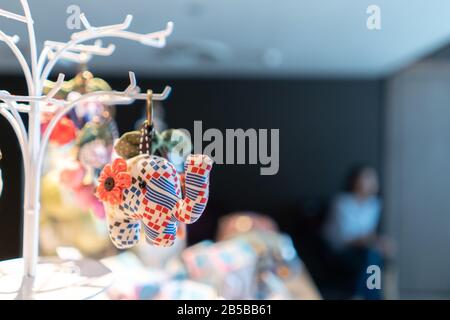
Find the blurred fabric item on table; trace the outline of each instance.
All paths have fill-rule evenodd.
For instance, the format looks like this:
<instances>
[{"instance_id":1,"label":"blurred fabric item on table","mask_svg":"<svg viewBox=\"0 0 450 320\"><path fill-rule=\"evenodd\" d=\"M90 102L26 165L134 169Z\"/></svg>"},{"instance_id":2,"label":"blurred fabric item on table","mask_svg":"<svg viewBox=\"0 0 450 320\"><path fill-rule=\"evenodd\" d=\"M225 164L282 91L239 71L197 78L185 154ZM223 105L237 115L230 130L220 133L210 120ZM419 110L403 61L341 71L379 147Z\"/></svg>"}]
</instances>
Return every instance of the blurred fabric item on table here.
<instances>
[{"instance_id":1,"label":"blurred fabric item on table","mask_svg":"<svg viewBox=\"0 0 450 320\"><path fill-rule=\"evenodd\" d=\"M115 280L110 288L104 293L109 299L120 300L131 300L142 299L141 294L144 293L148 298L149 294L152 298L162 285L170 279L170 275L161 269L146 267L136 255L130 251L122 253L102 259L101 262L113 272Z\"/></svg>"},{"instance_id":2,"label":"blurred fabric item on table","mask_svg":"<svg viewBox=\"0 0 450 320\"><path fill-rule=\"evenodd\" d=\"M164 284L154 298L156 300L216 300L220 298L214 288L206 284L190 280L174 280L168 282Z\"/></svg>"},{"instance_id":3,"label":"blurred fabric item on table","mask_svg":"<svg viewBox=\"0 0 450 320\"><path fill-rule=\"evenodd\" d=\"M219 241L226 240L235 236L236 235L256 230L261 230L278 232L278 227L274 220L267 216L255 212L249 211L241 211L239 212L234 212L220 218L219 223L216 239Z\"/></svg>"},{"instance_id":4,"label":"blurred fabric item on table","mask_svg":"<svg viewBox=\"0 0 450 320\"><path fill-rule=\"evenodd\" d=\"M199 300L218 299L219 297L216 291L213 287L203 283L194 281L187 278L187 274L178 268L184 269L183 265L177 265L177 268L173 268L173 263L177 260L175 256L173 261L168 263L169 268L154 268L145 266L139 258L132 251L128 251L117 255L102 259L102 263L112 270L115 280L112 286L104 293L95 299L134 300L156 300L160 299L165 300L181 300L190 299Z\"/></svg>"},{"instance_id":5,"label":"blurred fabric item on table","mask_svg":"<svg viewBox=\"0 0 450 320\"><path fill-rule=\"evenodd\" d=\"M217 235L217 240L238 241L243 241L249 244L253 249L257 257L257 261L255 275L256 294L255 298L260 299L321 299L320 295L317 290L299 256L289 235L281 233L275 221L269 217L255 212L244 211L242 212L235 212L225 216L220 219ZM287 285L294 282L299 283L306 290L293 290L294 287Z\"/></svg>"},{"instance_id":6,"label":"blurred fabric item on table","mask_svg":"<svg viewBox=\"0 0 450 320\"><path fill-rule=\"evenodd\" d=\"M254 277L256 268L257 257L251 246L244 241L237 240L214 243L211 241L204 241L188 248L182 253L182 259L186 267L189 277L194 280L205 283L212 286L217 289L219 294L226 299L250 299L255 297Z\"/></svg>"},{"instance_id":7,"label":"blurred fabric item on table","mask_svg":"<svg viewBox=\"0 0 450 320\"><path fill-rule=\"evenodd\" d=\"M259 227L253 228L242 228L240 232L229 232L227 240L215 242L211 241L204 241L187 248L185 230L172 248L165 248L149 246L138 246L117 255L112 255L101 260L103 264L113 271L115 280L111 287L94 299L194 299L312 299L320 299L320 295L314 290L314 286L294 247L291 239L288 235L277 232L276 224L266 218L254 216L258 223L247 220L234 220Z\"/></svg>"}]
</instances>

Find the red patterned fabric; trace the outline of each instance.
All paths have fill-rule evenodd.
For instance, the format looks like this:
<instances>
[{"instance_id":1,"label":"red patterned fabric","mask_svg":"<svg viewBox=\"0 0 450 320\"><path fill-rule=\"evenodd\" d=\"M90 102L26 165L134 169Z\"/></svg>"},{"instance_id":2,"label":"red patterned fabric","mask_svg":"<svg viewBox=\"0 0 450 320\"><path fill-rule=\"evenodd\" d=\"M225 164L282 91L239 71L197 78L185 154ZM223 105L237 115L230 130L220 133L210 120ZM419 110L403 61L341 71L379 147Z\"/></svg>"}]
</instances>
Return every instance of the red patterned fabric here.
<instances>
[{"instance_id":1,"label":"red patterned fabric","mask_svg":"<svg viewBox=\"0 0 450 320\"><path fill-rule=\"evenodd\" d=\"M208 156L200 155L188 155L185 166L186 175L185 190L185 196L182 195L182 180L180 175L172 164L164 158L144 154L127 160L127 167L132 179L130 187L123 190L121 203L114 205L105 203L109 230L112 242L120 249L133 247L139 240L141 226L144 230L147 242L157 246L172 246L177 235L178 224L182 222L187 224L194 223L203 213L207 203L209 194L209 177L212 166L212 161Z\"/></svg>"}]
</instances>

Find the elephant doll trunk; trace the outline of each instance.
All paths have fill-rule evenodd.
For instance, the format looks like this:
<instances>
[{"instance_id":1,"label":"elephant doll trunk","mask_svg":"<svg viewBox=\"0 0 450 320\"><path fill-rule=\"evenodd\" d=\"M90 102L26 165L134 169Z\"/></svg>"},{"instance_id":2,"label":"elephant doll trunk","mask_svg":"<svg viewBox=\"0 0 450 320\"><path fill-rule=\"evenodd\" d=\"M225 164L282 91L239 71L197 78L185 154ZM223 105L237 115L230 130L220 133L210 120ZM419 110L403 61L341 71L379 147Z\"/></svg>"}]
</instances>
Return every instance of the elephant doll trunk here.
<instances>
[{"instance_id":1,"label":"elephant doll trunk","mask_svg":"<svg viewBox=\"0 0 450 320\"><path fill-rule=\"evenodd\" d=\"M186 160L185 165L185 196L177 204L177 208L175 215L178 221L188 224L196 222L204 212L209 198L209 177L213 162L211 158L205 155L189 155Z\"/></svg>"}]
</instances>

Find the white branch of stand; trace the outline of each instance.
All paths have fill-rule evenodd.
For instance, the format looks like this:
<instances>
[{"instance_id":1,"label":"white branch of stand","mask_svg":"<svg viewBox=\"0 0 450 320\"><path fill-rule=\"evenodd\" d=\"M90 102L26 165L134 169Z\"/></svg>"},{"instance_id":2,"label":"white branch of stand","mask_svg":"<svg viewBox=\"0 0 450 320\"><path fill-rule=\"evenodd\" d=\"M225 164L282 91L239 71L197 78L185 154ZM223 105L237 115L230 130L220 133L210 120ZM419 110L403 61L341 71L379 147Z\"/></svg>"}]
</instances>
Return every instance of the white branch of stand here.
<instances>
[{"instance_id":1,"label":"white branch of stand","mask_svg":"<svg viewBox=\"0 0 450 320\"><path fill-rule=\"evenodd\" d=\"M116 48L114 44L110 44L106 47L102 47L102 41L98 38L93 45L76 45L71 48L62 54L61 58L78 63L87 63L91 59L93 55L102 56L110 56L114 52ZM47 49L43 54L47 54L48 59L50 60L54 59L57 51L64 47L67 43L52 41L46 41L44 44Z\"/></svg>"},{"instance_id":2,"label":"white branch of stand","mask_svg":"<svg viewBox=\"0 0 450 320\"><path fill-rule=\"evenodd\" d=\"M56 105L62 105L65 101L53 98L56 94L61 88L63 84L65 78L64 74L59 74L58 78L53 89L46 95L37 97L31 96L22 96L12 95L6 91L0 91L0 100L7 102L11 101L18 102L16 101L27 102L44 102ZM28 105L27 111L22 108L21 112L29 112L32 108Z\"/></svg>"},{"instance_id":3,"label":"white branch of stand","mask_svg":"<svg viewBox=\"0 0 450 320\"><path fill-rule=\"evenodd\" d=\"M119 105L130 104L136 100L147 100L147 93L140 93L134 72L129 71L130 85L123 91L98 91L85 94L74 101L63 100L53 98L61 88L63 84L65 76L63 74L59 74L57 81L51 91L46 95L36 97L30 96L17 96L9 94L7 91L0 91L0 99L6 102L10 101L31 102L44 102L59 108L63 108L72 107L78 103L87 99L91 99L106 104L112 105L117 104ZM167 85L161 94L153 94L153 100L160 101L167 99L172 89ZM19 110L22 112L30 112L30 107L23 104ZM48 111L44 109L43 111Z\"/></svg>"},{"instance_id":4,"label":"white branch of stand","mask_svg":"<svg viewBox=\"0 0 450 320\"><path fill-rule=\"evenodd\" d=\"M87 19L84 13L80 14L80 19L86 30L81 32L75 33L72 35L72 39L78 38L79 37L83 37L83 34L88 33L103 32L108 31L106 32L125 30L129 28L133 19L133 15L127 15L123 23L113 25L98 27L92 27L88 20Z\"/></svg>"},{"instance_id":5,"label":"white branch of stand","mask_svg":"<svg viewBox=\"0 0 450 320\"><path fill-rule=\"evenodd\" d=\"M28 19L24 16L17 14L1 9L0 10L0 16L2 16L11 19L21 22L25 23L29 23L29 22L33 23L33 21L28 21Z\"/></svg>"},{"instance_id":6,"label":"white branch of stand","mask_svg":"<svg viewBox=\"0 0 450 320\"><path fill-rule=\"evenodd\" d=\"M173 32L173 22L168 22L164 30L146 34L139 34L125 30L130 26L132 20L132 16L128 14L123 23L114 25L99 27L92 27L83 13L80 18L86 30L72 34L70 42L58 45L58 49L52 56L44 68L44 62L42 56L40 58L39 70L41 74L40 84L42 86L53 68L59 60L66 52L79 51L81 43L91 40L107 37L120 38L137 41L144 45L156 47L160 48L165 46L167 37ZM98 49L93 46L86 46L91 52L88 53L96 54L99 52L105 54L111 52L111 47Z\"/></svg>"},{"instance_id":7,"label":"white branch of stand","mask_svg":"<svg viewBox=\"0 0 450 320\"><path fill-rule=\"evenodd\" d=\"M18 111L19 107L15 101L7 101L4 103L0 103L0 114L3 115L12 127L18 139L19 144L21 149L23 160L24 170L25 176L29 171L29 167L27 159L29 154L28 151L28 137L27 132L22 119ZM1 94L4 91L0 91Z\"/></svg>"},{"instance_id":8,"label":"white branch of stand","mask_svg":"<svg viewBox=\"0 0 450 320\"><path fill-rule=\"evenodd\" d=\"M16 44L19 40L19 38L17 35L11 36L6 35L3 31L0 30L0 41L2 41L6 43L13 53L17 59L21 67L23 72L29 89L34 88L33 79L31 71L29 66L24 56Z\"/></svg>"}]
</instances>

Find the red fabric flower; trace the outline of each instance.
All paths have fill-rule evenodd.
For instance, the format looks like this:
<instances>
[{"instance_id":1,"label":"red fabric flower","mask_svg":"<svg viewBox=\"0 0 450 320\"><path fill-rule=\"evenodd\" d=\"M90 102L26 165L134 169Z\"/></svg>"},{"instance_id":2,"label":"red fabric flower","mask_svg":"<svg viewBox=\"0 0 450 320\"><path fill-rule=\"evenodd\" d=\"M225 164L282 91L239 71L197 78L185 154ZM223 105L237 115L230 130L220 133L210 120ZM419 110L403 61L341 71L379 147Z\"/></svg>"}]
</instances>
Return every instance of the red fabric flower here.
<instances>
[{"instance_id":1,"label":"red fabric flower","mask_svg":"<svg viewBox=\"0 0 450 320\"><path fill-rule=\"evenodd\" d=\"M99 185L97 188L96 196L102 201L110 203L112 205L116 205L122 203L122 194L124 189L130 187L132 182L131 175L127 171L127 162L123 159L119 158L113 161L112 166L108 164L104 168L101 173L99 179Z\"/></svg>"}]
</instances>

